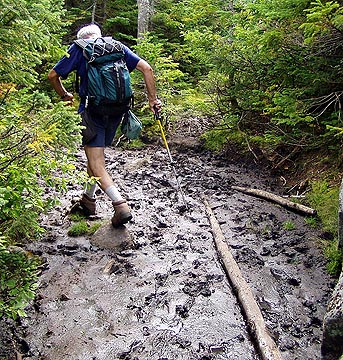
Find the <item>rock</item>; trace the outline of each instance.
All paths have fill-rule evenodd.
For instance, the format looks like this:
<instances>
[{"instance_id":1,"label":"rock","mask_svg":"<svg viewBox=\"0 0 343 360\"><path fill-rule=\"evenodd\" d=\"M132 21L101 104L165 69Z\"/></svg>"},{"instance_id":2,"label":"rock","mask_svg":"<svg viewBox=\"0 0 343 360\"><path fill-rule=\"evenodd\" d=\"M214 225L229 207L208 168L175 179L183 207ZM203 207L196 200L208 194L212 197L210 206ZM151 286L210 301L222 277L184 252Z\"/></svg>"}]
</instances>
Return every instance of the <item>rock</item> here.
<instances>
[{"instance_id":1,"label":"rock","mask_svg":"<svg viewBox=\"0 0 343 360\"><path fill-rule=\"evenodd\" d=\"M129 249L133 247L133 242L132 237L128 230L125 226L117 227L119 228L114 228L111 223L109 223L102 226L94 233L90 239L91 244L96 246L102 249L110 249L116 252L121 252L121 251Z\"/></svg>"},{"instance_id":2,"label":"rock","mask_svg":"<svg viewBox=\"0 0 343 360\"><path fill-rule=\"evenodd\" d=\"M343 358L343 271L330 299L324 319L323 329L322 352L324 356L328 355ZM340 189L339 198L338 227L338 249L343 249L343 180L342 180Z\"/></svg>"},{"instance_id":3,"label":"rock","mask_svg":"<svg viewBox=\"0 0 343 360\"><path fill-rule=\"evenodd\" d=\"M338 248L343 249L343 180L342 178L339 195L339 202L338 221L338 228L339 226L338 233Z\"/></svg>"},{"instance_id":4,"label":"rock","mask_svg":"<svg viewBox=\"0 0 343 360\"><path fill-rule=\"evenodd\" d=\"M342 272L337 285L333 293L330 301L328 305L326 314L324 318L323 333L322 347L322 351L323 355L334 355L337 357L343 355L343 274Z\"/></svg>"}]
</instances>

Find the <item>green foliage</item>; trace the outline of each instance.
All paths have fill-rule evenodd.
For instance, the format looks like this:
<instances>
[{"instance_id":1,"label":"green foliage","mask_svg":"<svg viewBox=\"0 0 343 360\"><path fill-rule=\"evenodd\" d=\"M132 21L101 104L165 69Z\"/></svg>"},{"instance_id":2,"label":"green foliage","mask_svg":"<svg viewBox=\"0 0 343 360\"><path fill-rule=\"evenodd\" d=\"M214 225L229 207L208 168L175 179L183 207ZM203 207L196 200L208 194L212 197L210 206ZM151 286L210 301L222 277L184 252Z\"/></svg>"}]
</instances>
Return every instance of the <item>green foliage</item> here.
<instances>
[{"instance_id":1,"label":"green foliage","mask_svg":"<svg viewBox=\"0 0 343 360\"><path fill-rule=\"evenodd\" d=\"M186 87L184 80L184 75L179 69L179 64L173 60L172 56L168 55L164 50L164 42L159 42L150 34L145 34L144 40L143 38L135 48L136 52L143 58L150 63L154 70L156 81L157 92L159 97L163 102L163 114L170 120L174 120L179 114L175 105L182 97L182 93ZM146 99L145 88L142 75L138 71L132 72L132 81L135 91L135 107L134 112L142 121L144 126L143 129L152 121L153 115L151 112Z\"/></svg>"},{"instance_id":2,"label":"green foliage","mask_svg":"<svg viewBox=\"0 0 343 360\"><path fill-rule=\"evenodd\" d=\"M306 224L312 228L317 228L319 226L319 222L317 217L316 217L308 216L310 217L306 217L305 220Z\"/></svg>"},{"instance_id":3,"label":"green foliage","mask_svg":"<svg viewBox=\"0 0 343 360\"><path fill-rule=\"evenodd\" d=\"M333 33L338 29L342 28L343 24L343 10L340 3L336 1L325 1L317 0L312 3L312 7L305 10L307 14L307 22L305 22L299 27L303 29L306 36L306 41L309 42L315 41L317 37L321 37L328 34Z\"/></svg>"},{"instance_id":4,"label":"green foliage","mask_svg":"<svg viewBox=\"0 0 343 360\"><path fill-rule=\"evenodd\" d=\"M165 30L164 34L168 34L168 42L165 47L180 64L180 68L186 76L190 76L211 99L210 106L216 108L220 114L235 115L244 120L239 122L239 130L245 133L249 142L251 137L265 137L265 141L260 141L260 145L265 145L269 151L276 151L279 146L294 151L294 144L301 144L301 149L307 146L314 148L337 142L328 131L330 126L336 126L341 115L340 108L340 92L331 97L332 92L343 90L336 80L341 77L342 68L338 54L342 54L342 47L337 40L331 49L326 45L328 40L340 39L337 30L341 29L341 11L336 2L316 2L292 0L261 0L250 2L236 2L233 9L220 1L211 1L205 5L201 0L181 1L171 5L164 2L159 3L156 25ZM308 28L317 24L331 31L319 32L311 32ZM313 46L307 41L309 37L316 40Z\"/></svg>"},{"instance_id":5,"label":"green foliage","mask_svg":"<svg viewBox=\"0 0 343 360\"><path fill-rule=\"evenodd\" d=\"M76 223L72 225L68 231L68 235L71 236L79 236L87 234L89 229L89 226L85 220L81 220L81 221Z\"/></svg>"},{"instance_id":6,"label":"green foliage","mask_svg":"<svg viewBox=\"0 0 343 360\"><path fill-rule=\"evenodd\" d=\"M70 150L75 150L79 135L79 119L71 111L61 104L52 106L49 98L36 92L29 93L25 89L18 91L14 91L6 97L0 110L0 167L1 171L0 178L0 233L15 241L20 241L37 237L43 231L38 222L39 214L55 203L53 199L44 197L44 186L60 191L66 189L67 179L56 172L61 169L66 173L72 173L75 169L65 148L68 144Z\"/></svg>"},{"instance_id":7,"label":"green foliage","mask_svg":"<svg viewBox=\"0 0 343 360\"><path fill-rule=\"evenodd\" d=\"M324 230L334 235L334 240L328 240L324 242L324 250L328 260L328 270L330 274L338 276L342 268L342 252L337 250L338 226L338 217L339 195L339 187L330 187L326 181L319 181L312 182L311 190L307 197L312 207L316 209L320 220Z\"/></svg>"},{"instance_id":8,"label":"green foliage","mask_svg":"<svg viewBox=\"0 0 343 360\"><path fill-rule=\"evenodd\" d=\"M327 269L328 269L329 274L338 277L340 276L342 270L343 256L343 252L337 249L337 243L333 241L326 244L325 250L325 254L328 259Z\"/></svg>"},{"instance_id":9,"label":"green foliage","mask_svg":"<svg viewBox=\"0 0 343 360\"><path fill-rule=\"evenodd\" d=\"M107 16L104 22L104 30L109 34L120 40L132 45L136 43L137 29L137 18L138 12L137 5L137 1L129 0L130 1L116 1L110 2L106 8L106 14Z\"/></svg>"},{"instance_id":10,"label":"green foliage","mask_svg":"<svg viewBox=\"0 0 343 360\"><path fill-rule=\"evenodd\" d=\"M10 317L14 319L18 316L26 316L24 309L29 301L33 299L35 294L37 274L37 269L39 262L37 258L27 256L26 253L18 249L13 249L9 250L3 238L0 238L0 317L5 316Z\"/></svg>"},{"instance_id":11,"label":"green foliage","mask_svg":"<svg viewBox=\"0 0 343 360\"><path fill-rule=\"evenodd\" d=\"M73 224L72 225L68 231L68 235L74 237L85 235L93 235L98 229L101 225L101 223L97 223L90 225L86 220L81 218L80 220Z\"/></svg>"},{"instance_id":12,"label":"green foliage","mask_svg":"<svg viewBox=\"0 0 343 360\"><path fill-rule=\"evenodd\" d=\"M226 2L215 0L206 1L200 0L188 0L186 1L171 2L165 1L159 1L156 5L156 12L153 18L154 27L154 31L160 39L169 39L165 44L166 51L174 57L180 64L180 70L193 76L199 76L207 72L209 66L211 66L211 62L206 60L206 52L202 52L204 47L199 48L197 52L197 46L191 42L184 42L185 37L193 31L200 36L193 36L193 40L212 45L210 36L212 31L219 31L224 28L221 14L226 6ZM225 21L225 27L229 26L226 18ZM201 53L201 59L197 56ZM192 81L191 76L188 80ZM200 61L204 58L204 62Z\"/></svg>"},{"instance_id":13,"label":"green foliage","mask_svg":"<svg viewBox=\"0 0 343 360\"><path fill-rule=\"evenodd\" d=\"M92 224L89 229L88 231L88 235L92 235L100 228L102 224L100 223L94 223L96 224Z\"/></svg>"},{"instance_id":14,"label":"green foliage","mask_svg":"<svg viewBox=\"0 0 343 360\"><path fill-rule=\"evenodd\" d=\"M0 65L0 194L0 277L1 281L0 316L24 316L24 307L34 295L38 261L12 245L39 238L44 231L39 222L40 215L56 203L55 195L65 189L68 181L67 176L76 177L72 153L76 149L76 145L79 140L79 117L74 114L74 110L66 107L61 103L53 104L48 96L42 91L46 86L46 66L63 54L59 42L63 29L63 17L62 3L54 0L38 0L34 2L20 1L14 3L6 0L0 1L0 38L2 42L0 53L1 60Z\"/></svg>"},{"instance_id":15,"label":"green foliage","mask_svg":"<svg viewBox=\"0 0 343 360\"><path fill-rule=\"evenodd\" d=\"M212 151L217 152L221 151L223 147L227 142L227 140L230 135L230 131L228 130L222 131L224 130L218 130L214 129L214 130L207 131L206 133L201 136L201 138L205 143L206 148L210 149Z\"/></svg>"},{"instance_id":16,"label":"green foliage","mask_svg":"<svg viewBox=\"0 0 343 360\"><path fill-rule=\"evenodd\" d=\"M155 38L150 34L145 34L145 38L140 40L139 44L135 47L135 51L143 58L153 66L155 75L158 92L161 98L162 98L166 101L170 101L183 86L182 80L184 75L178 68L178 64L164 50L164 42L157 42ZM134 83L139 84L139 80L141 81L142 77L136 72L132 74Z\"/></svg>"},{"instance_id":17,"label":"green foliage","mask_svg":"<svg viewBox=\"0 0 343 360\"><path fill-rule=\"evenodd\" d=\"M60 16L63 15L62 3L55 0L38 0L34 2L30 1L19 0L15 2L7 0L0 0L0 38L2 46L0 52L1 63L0 68L0 83L6 83L23 84L27 87L33 86L38 80L38 66L46 59L57 53L61 54L61 50L58 50L58 41L54 34L61 31L61 27ZM1 85L0 98L4 87Z\"/></svg>"},{"instance_id":18,"label":"green foliage","mask_svg":"<svg viewBox=\"0 0 343 360\"><path fill-rule=\"evenodd\" d=\"M328 183L322 180L317 180L319 181L314 181L311 185L311 191L308 193L307 198L313 208L317 210L318 215L323 225L324 230L330 232L336 236L338 231L338 215L339 189L338 187L330 187Z\"/></svg>"},{"instance_id":19,"label":"green foliage","mask_svg":"<svg viewBox=\"0 0 343 360\"><path fill-rule=\"evenodd\" d=\"M221 122L217 126L212 129L205 132L201 137L204 142L206 148L216 152L220 152L228 143L233 143L236 149L243 153L247 151L249 147L249 138L251 143L255 144L264 142L264 139L257 136L253 137L249 137L247 133L240 130L240 124L241 120L235 115L228 116L223 118Z\"/></svg>"},{"instance_id":20,"label":"green foliage","mask_svg":"<svg viewBox=\"0 0 343 360\"><path fill-rule=\"evenodd\" d=\"M136 43L137 29L137 2L132 0L121 0L113 1L99 0L96 2L87 0L76 3L68 0L64 3L67 10L66 16L73 30L67 35L66 40L71 41L75 38L76 30L82 25L89 23L91 23L94 6L95 4L95 9L94 13L96 22L102 26L104 35L109 35L113 36L119 40L123 41L129 45L133 45Z\"/></svg>"},{"instance_id":21,"label":"green foliage","mask_svg":"<svg viewBox=\"0 0 343 360\"><path fill-rule=\"evenodd\" d=\"M285 221L284 223L283 221L283 225L282 223L284 229L290 231L295 229L295 225L294 222L290 221Z\"/></svg>"}]
</instances>

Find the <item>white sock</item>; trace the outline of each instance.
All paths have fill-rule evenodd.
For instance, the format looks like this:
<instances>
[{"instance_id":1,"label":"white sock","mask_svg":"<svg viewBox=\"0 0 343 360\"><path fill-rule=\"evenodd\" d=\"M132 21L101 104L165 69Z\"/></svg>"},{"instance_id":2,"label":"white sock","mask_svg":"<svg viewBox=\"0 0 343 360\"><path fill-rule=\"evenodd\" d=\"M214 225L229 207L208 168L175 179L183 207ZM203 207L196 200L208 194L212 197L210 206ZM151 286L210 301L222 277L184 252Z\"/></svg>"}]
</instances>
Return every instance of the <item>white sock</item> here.
<instances>
[{"instance_id":1,"label":"white sock","mask_svg":"<svg viewBox=\"0 0 343 360\"><path fill-rule=\"evenodd\" d=\"M96 182L95 184L91 184L87 183L86 185L85 194L91 198L95 198L95 194L97 186Z\"/></svg>"},{"instance_id":2,"label":"white sock","mask_svg":"<svg viewBox=\"0 0 343 360\"><path fill-rule=\"evenodd\" d=\"M123 198L116 187L113 185L111 186L109 186L105 191L105 192L110 198L113 202L117 202L118 201L123 200Z\"/></svg>"}]
</instances>

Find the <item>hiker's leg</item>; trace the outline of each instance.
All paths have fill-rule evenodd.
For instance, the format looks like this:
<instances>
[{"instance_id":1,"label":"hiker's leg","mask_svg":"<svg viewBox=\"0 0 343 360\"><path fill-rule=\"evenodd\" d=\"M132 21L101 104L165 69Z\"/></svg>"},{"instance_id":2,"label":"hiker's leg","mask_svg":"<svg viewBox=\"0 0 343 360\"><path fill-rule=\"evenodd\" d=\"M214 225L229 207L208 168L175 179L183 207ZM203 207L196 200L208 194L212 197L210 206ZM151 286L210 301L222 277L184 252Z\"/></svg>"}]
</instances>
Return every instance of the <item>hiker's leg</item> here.
<instances>
[{"instance_id":1,"label":"hiker's leg","mask_svg":"<svg viewBox=\"0 0 343 360\"><path fill-rule=\"evenodd\" d=\"M94 177L98 179L96 184L91 184L87 183L85 190L80 201L80 204L83 210L86 215L95 215L96 211L96 203L95 192L97 184L101 187L104 192L108 195L112 202L114 207L118 202L124 203L125 201L114 184L111 178L105 168L104 149L103 147L97 147L83 146L87 157L87 172L90 177Z\"/></svg>"},{"instance_id":2,"label":"hiker's leg","mask_svg":"<svg viewBox=\"0 0 343 360\"><path fill-rule=\"evenodd\" d=\"M95 194L97 186L97 181L93 184L88 181L85 185L84 191L81 198L79 203L85 215L95 215L96 213L96 199ZM90 178L96 176L89 165L89 162L87 162L87 172ZM84 147L87 157L88 158L86 147Z\"/></svg>"},{"instance_id":3,"label":"hiker's leg","mask_svg":"<svg viewBox=\"0 0 343 360\"><path fill-rule=\"evenodd\" d=\"M112 219L112 225L116 227L126 223L132 219L131 211L126 201L121 195L107 171L105 165L105 147L111 145L117 129L121 121L122 115L108 116L106 115L99 118L95 114L92 118L94 128L96 131L96 136L88 143L83 145L87 158L87 171L89 176L99 178L98 183L101 188L109 197L112 201L115 213Z\"/></svg>"},{"instance_id":4,"label":"hiker's leg","mask_svg":"<svg viewBox=\"0 0 343 360\"><path fill-rule=\"evenodd\" d=\"M103 191L109 196L112 201L113 206L115 211L114 215L111 220L114 227L117 227L126 223L132 219L131 211L125 200L122 197L115 185L112 179L109 175L105 168L105 164L104 147L94 147L86 146L84 147L88 162L87 165L88 173L92 176L99 178L98 182Z\"/></svg>"},{"instance_id":5,"label":"hiker's leg","mask_svg":"<svg viewBox=\"0 0 343 360\"><path fill-rule=\"evenodd\" d=\"M96 182L94 183L87 182L85 185L85 189L84 192L87 196L91 198L95 198L96 188L97 190L97 184ZM90 178L94 177L93 173L92 173L87 164L87 174L89 175L89 179Z\"/></svg>"},{"instance_id":6,"label":"hiker's leg","mask_svg":"<svg viewBox=\"0 0 343 360\"><path fill-rule=\"evenodd\" d=\"M114 185L113 181L106 170L105 165L104 147L96 147L84 146L85 151L87 159L87 171L89 175L98 178L98 182L100 187L104 191L110 186Z\"/></svg>"},{"instance_id":7,"label":"hiker's leg","mask_svg":"<svg viewBox=\"0 0 343 360\"><path fill-rule=\"evenodd\" d=\"M84 193L90 198L95 198L96 188L97 190L97 185L96 183L92 184L94 183L87 183L85 187L85 189Z\"/></svg>"},{"instance_id":8,"label":"hiker's leg","mask_svg":"<svg viewBox=\"0 0 343 360\"><path fill-rule=\"evenodd\" d=\"M122 201L123 199L105 168L105 157L104 153L105 147L111 145L117 129L120 123L122 116L121 114L111 115L113 116L105 115L99 116L91 112L90 111L89 115L93 123L93 127L96 131L96 135L89 143L84 146L88 162L87 167L88 175L99 178L99 184L102 189L110 198L114 202Z\"/></svg>"},{"instance_id":9,"label":"hiker's leg","mask_svg":"<svg viewBox=\"0 0 343 360\"><path fill-rule=\"evenodd\" d=\"M112 201L117 202L123 200L121 195L115 185L112 179L108 173L105 167L105 163L104 148L102 147L92 147L86 146L84 147L87 158L87 171L89 175L98 178L98 183L102 190L109 196Z\"/></svg>"}]
</instances>

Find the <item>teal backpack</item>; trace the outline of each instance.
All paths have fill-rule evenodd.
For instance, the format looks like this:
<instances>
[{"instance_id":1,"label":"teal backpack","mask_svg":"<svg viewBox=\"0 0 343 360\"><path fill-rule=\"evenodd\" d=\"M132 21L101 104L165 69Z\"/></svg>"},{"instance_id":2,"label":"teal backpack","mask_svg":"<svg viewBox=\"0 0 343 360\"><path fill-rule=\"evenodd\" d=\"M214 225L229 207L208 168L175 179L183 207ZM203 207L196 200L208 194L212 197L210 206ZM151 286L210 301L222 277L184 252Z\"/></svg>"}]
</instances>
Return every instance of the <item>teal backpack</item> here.
<instances>
[{"instance_id":1,"label":"teal backpack","mask_svg":"<svg viewBox=\"0 0 343 360\"><path fill-rule=\"evenodd\" d=\"M88 86L88 91L87 102L89 107L114 108L114 110L124 112L128 111L133 94L130 79L130 75L124 57L124 51L123 44L111 37L102 37L95 39L81 39L75 40L75 43L83 49L83 54L87 62Z\"/></svg>"}]
</instances>

